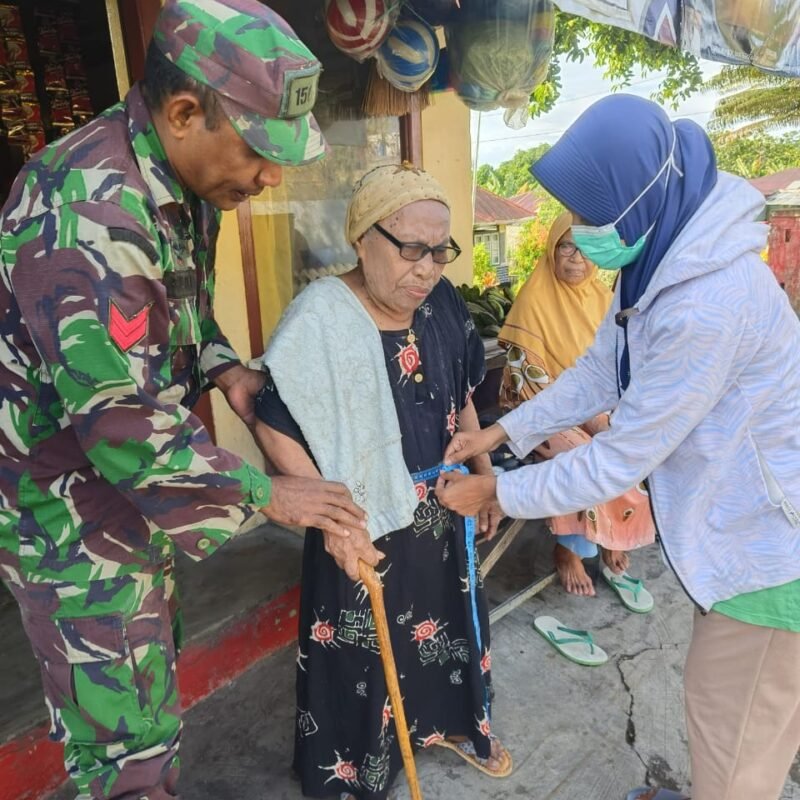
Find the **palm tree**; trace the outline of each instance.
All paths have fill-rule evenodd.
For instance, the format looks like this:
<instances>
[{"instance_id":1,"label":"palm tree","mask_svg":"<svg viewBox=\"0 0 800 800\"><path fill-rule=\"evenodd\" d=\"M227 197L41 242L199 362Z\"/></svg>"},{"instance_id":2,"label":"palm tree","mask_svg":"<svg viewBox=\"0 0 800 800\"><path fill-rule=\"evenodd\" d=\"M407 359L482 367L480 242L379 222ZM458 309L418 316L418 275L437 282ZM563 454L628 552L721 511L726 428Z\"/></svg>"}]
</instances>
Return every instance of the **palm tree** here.
<instances>
[{"instance_id":1,"label":"palm tree","mask_svg":"<svg viewBox=\"0 0 800 800\"><path fill-rule=\"evenodd\" d=\"M777 131L781 129L800 127L800 78L789 78L762 71L752 66L724 66L720 73L704 83L704 90L726 94L718 103L708 123L709 130L726 134L731 139Z\"/></svg>"}]
</instances>

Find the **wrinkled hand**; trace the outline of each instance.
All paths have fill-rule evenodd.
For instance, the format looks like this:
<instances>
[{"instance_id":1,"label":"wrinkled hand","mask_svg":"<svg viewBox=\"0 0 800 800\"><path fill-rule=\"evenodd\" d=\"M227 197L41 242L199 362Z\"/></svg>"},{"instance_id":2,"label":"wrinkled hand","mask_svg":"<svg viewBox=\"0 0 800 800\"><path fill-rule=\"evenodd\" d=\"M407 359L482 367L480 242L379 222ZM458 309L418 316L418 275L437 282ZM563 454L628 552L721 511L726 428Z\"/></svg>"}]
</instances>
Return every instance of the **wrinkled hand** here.
<instances>
[{"instance_id":1,"label":"wrinkled hand","mask_svg":"<svg viewBox=\"0 0 800 800\"><path fill-rule=\"evenodd\" d=\"M458 472L442 472L438 478L435 491L441 504L462 516L477 516L483 508L488 509L489 505L497 500L496 495L496 478L492 475L468 475Z\"/></svg>"},{"instance_id":2,"label":"wrinkled hand","mask_svg":"<svg viewBox=\"0 0 800 800\"><path fill-rule=\"evenodd\" d=\"M495 423L487 428L477 431L456 432L447 447L444 456L444 463L448 465L465 462L480 455L490 452L508 439L505 431L499 424Z\"/></svg>"},{"instance_id":3,"label":"wrinkled hand","mask_svg":"<svg viewBox=\"0 0 800 800\"><path fill-rule=\"evenodd\" d=\"M256 419L254 409L255 397L263 386L266 380L266 374L258 370L253 370L239 364L228 369L215 379L215 383L225 396L228 403L234 412L250 427L254 426Z\"/></svg>"},{"instance_id":4,"label":"wrinkled hand","mask_svg":"<svg viewBox=\"0 0 800 800\"><path fill-rule=\"evenodd\" d=\"M479 511L479 530L484 536L484 541L489 541L494 537L497 532L499 524L505 515L503 513L497 501L493 501Z\"/></svg>"},{"instance_id":5,"label":"wrinkled hand","mask_svg":"<svg viewBox=\"0 0 800 800\"><path fill-rule=\"evenodd\" d=\"M350 579L356 582L360 580L359 571L359 559L363 561L374 568L386 555L377 550L372 543L366 530L361 529L352 533L350 537L344 538L323 531L325 551L334 558L339 567L344 570Z\"/></svg>"},{"instance_id":6,"label":"wrinkled hand","mask_svg":"<svg viewBox=\"0 0 800 800\"><path fill-rule=\"evenodd\" d=\"M281 524L317 528L339 537L347 537L366 530L366 513L352 501L349 490L342 484L319 479L287 476L277 476L272 478L271 496L269 505L260 510L270 519Z\"/></svg>"}]
</instances>

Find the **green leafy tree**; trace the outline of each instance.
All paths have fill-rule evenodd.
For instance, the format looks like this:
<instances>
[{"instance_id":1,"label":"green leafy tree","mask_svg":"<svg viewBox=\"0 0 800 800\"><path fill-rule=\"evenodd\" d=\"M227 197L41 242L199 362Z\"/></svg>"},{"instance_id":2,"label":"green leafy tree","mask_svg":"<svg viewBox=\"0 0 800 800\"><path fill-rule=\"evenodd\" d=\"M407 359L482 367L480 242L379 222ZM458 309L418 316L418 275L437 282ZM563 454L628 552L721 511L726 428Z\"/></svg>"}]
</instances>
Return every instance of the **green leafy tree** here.
<instances>
[{"instance_id":1,"label":"green leafy tree","mask_svg":"<svg viewBox=\"0 0 800 800\"><path fill-rule=\"evenodd\" d=\"M502 182L495 169L491 165L483 164L478 169L476 179L479 186L498 195L502 195Z\"/></svg>"},{"instance_id":2,"label":"green leafy tree","mask_svg":"<svg viewBox=\"0 0 800 800\"><path fill-rule=\"evenodd\" d=\"M666 73L653 97L657 102L674 107L702 87L703 77L695 56L678 49L665 46L642 35L557 11L554 48L549 72L546 80L535 89L531 96L530 113L535 117L552 110L560 95L562 87L559 57L564 57L567 61L582 62L588 56L595 65L601 68L615 90L629 85L637 74L645 75L662 70Z\"/></svg>"},{"instance_id":3,"label":"green leafy tree","mask_svg":"<svg viewBox=\"0 0 800 800\"><path fill-rule=\"evenodd\" d=\"M530 166L540 158L550 149L551 145L546 142L535 147L516 151L512 158L495 167L485 164L479 167L477 175L478 185L503 197L510 197L526 191L535 191L542 192L538 183L530 173Z\"/></svg>"},{"instance_id":4,"label":"green leafy tree","mask_svg":"<svg viewBox=\"0 0 800 800\"><path fill-rule=\"evenodd\" d=\"M491 260L489 252L487 248L483 243L473 245L473 285L483 288L497 284L497 273L491 265Z\"/></svg>"},{"instance_id":5,"label":"green leafy tree","mask_svg":"<svg viewBox=\"0 0 800 800\"><path fill-rule=\"evenodd\" d=\"M718 168L749 179L759 177L791 168L800 166L800 133L785 134L778 137L761 134L746 136L732 136L728 133L711 133L711 139L716 153Z\"/></svg>"},{"instance_id":6,"label":"green leafy tree","mask_svg":"<svg viewBox=\"0 0 800 800\"><path fill-rule=\"evenodd\" d=\"M545 154L552 146L548 143L544 143L535 147L523 150L518 150L511 159L500 164L496 169L502 190L502 196L511 197L515 195L535 188L538 184L530 173L530 166Z\"/></svg>"},{"instance_id":7,"label":"green leafy tree","mask_svg":"<svg viewBox=\"0 0 800 800\"><path fill-rule=\"evenodd\" d=\"M533 271L539 259L545 251L546 244L550 228L555 219L564 211L564 207L552 196L547 195L538 209L536 218L523 224L521 233L511 255L510 274L514 279L516 290L526 281Z\"/></svg>"},{"instance_id":8,"label":"green leafy tree","mask_svg":"<svg viewBox=\"0 0 800 800\"><path fill-rule=\"evenodd\" d=\"M800 127L800 79L782 77L747 66L725 66L719 73L704 83L704 90L720 92L726 95L718 103L709 121L709 130L728 133L732 138L743 138L773 131Z\"/></svg>"}]
</instances>

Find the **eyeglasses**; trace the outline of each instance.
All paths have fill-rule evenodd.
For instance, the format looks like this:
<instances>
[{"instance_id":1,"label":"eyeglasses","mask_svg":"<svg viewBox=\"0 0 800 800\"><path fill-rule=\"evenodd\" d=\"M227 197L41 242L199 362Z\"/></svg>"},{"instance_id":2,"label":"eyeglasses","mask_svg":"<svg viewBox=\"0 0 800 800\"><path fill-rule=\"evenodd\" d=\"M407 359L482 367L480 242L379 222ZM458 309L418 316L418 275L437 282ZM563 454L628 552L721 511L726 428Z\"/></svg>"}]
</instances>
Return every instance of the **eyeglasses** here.
<instances>
[{"instance_id":1,"label":"eyeglasses","mask_svg":"<svg viewBox=\"0 0 800 800\"><path fill-rule=\"evenodd\" d=\"M435 264L447 264L452 262L462 253L461 249L451 236L449 246L444 245L431 247L422 243L400 241L378 224L376 223L372 226L385 238L398 248L400 256L407 261L416 262L420 261L430 253Z\"/></svg>"},{"instance_id":2,"label":"eyeglasses","mask_svg":"<svg viewBox=\"0 0 800 800\"><path fill-rule=\"evenodd\" d=\"M577 253L583 258L583 255L580 250L575 244L574 242L568 241L564 241L559 243L557 247L559 254L566 258L570 258Z\"/></svg>"}]
</instances>

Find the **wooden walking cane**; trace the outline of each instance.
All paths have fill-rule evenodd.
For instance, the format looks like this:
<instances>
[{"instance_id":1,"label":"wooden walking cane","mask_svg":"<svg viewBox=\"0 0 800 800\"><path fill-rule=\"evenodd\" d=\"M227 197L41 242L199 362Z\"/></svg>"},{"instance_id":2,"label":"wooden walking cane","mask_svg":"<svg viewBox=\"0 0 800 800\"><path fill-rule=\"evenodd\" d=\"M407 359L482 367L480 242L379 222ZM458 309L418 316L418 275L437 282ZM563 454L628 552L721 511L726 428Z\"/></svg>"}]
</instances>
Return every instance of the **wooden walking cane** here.
<instances>
[{"instance_id":1,"label":"wooden walking cane","mask_svg":"<svg viewBox=\"0 0 800 800\"><path fill-rule=\"evenodd\" d=\"M400 689L390 638L383 596L382 585L380 579L371 566L359 560L359 575L369 594L380 650L380 654L400 746L403 762L412 800L423 800L420 789Z\"/></svg>"}]
</instances>

